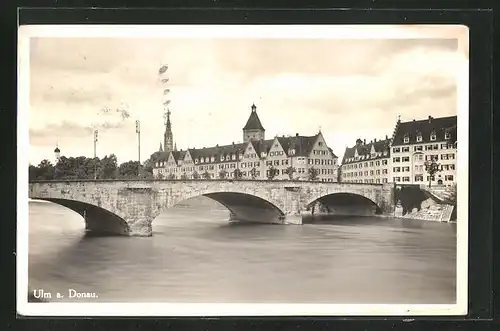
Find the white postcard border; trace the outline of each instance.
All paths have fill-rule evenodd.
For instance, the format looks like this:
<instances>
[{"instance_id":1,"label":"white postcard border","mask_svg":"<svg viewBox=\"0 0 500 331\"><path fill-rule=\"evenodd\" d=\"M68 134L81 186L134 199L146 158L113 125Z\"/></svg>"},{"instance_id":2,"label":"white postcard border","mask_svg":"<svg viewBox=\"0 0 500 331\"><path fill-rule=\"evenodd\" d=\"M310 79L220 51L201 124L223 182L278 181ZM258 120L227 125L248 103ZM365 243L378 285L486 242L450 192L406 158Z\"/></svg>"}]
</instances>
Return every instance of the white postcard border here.
<instances>
[{"instance_id":1,"label":"white postcard border","mask_svg":"<svg viewBox=\"0 0 500 331\"><path fill-rule=\"evenodd\" d=\"M17 206L17 313L26 316L324 316L335 315L350 316L361 315L365 316L386 315L390 316L429 315L467 315L468 263L468 118L469 85L468 44L469 32L467 26L453 25L402 25L398 26L380 25L298 25L246 26L234 25L228 30L227 26L215 25L192 26L188 25L151 25L147 26L121 25L87 25L83 26L71 25L34 25L20 27L18 35L18 100L17 145L18 149ZM177 303L28 303L28 189L28 170L29 136L28 121L30 104L29 99L29 55L30 37L56 37L141 37L200 38L214 37L221 38L332 38L340 39L375 38L454 38L459 40L459 53L461 46L464 53L462 69L457 75L458 138L460 145L457 151L457 206L461 206L457 211L457 269L456 303L443 305L368 304L311 304L307 303L281 304L221 304L209 303L201 304Z\"/></svg>"}]
</instances>

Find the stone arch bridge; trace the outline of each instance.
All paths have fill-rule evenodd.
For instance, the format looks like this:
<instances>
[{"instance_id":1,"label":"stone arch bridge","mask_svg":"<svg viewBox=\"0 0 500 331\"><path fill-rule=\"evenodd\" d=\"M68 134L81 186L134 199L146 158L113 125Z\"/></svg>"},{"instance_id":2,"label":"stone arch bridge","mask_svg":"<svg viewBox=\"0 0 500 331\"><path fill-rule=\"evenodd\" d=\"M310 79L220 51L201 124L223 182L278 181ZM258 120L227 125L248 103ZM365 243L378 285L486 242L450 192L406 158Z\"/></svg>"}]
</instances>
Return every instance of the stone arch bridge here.
<instances>
[{"instance_id":1,"label":"stone arch bridge","mask_svg":"<svg viewBox=\"0 0 500 331\"><path fill-rule=\"evenodd\" d=\"M288 224L302 224L302 216L314 202L319 202L330 211L341 214L343 212L353 215L373 214L390 215L394 212L394 193L392 184L371 184L294 181L218 180L67 180L63 181L34 181L29 183L29 198L44 200L62 205L75 211L84 217L87 230L99 234L115 234L148 236L152 235L152 222L162 211L190 198L198 196L206 196L222 204L230 211L231 219L240 221Z\"/></svg>"}]
</instances>

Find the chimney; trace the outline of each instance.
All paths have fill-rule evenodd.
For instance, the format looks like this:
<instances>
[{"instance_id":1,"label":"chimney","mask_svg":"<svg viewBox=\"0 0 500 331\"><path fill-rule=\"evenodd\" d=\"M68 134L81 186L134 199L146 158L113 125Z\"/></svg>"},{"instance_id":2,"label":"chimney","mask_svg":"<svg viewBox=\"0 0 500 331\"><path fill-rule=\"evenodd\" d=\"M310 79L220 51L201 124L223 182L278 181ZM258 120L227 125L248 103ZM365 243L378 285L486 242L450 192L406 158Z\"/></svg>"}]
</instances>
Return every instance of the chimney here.
<instances>
[{"instance_id":1,"label":"chimney","mask_svg":"<svg viewBox=\"0 0 500 331\"><path fill-rule=\"evenodd\" d=\"M433 118L433 117L429 115L428 120L430 124L431 122Z\"/></svg>"},{"instance_id":2,"label":"chimney","mask_svg":"<svg viewBox=\"0 0 500 331\"><path fill-rule=\"evenodd\" d=\"M374 142L378 141L376 140L378 139L374 138Z\"/></svg>"},{"instance_id":3,"label":"chimney","mask_svg":"<svg viewBox=\"0 0 500 331\"><path fill-rule=\"evenodd\" d=\"M218 143L216 146L217 147L219 147Z\"/></svg>"},{"instance_id":4,"label":"chimney","mask_svg":"<svg viewBox=\"0 0 500 331\"><path fill-rule=\"evenodd\" d=\"M363 144L367 145L366 144L366 139L364 139L363 142Z\"/></svg>"},{"instance_id":5,"label":"chimney","mask_svg":"<svg viewBox=\"0 0 500 331\"><path fill-rule=\"evenodd\" d=\"M233 147L235 143L234 144L234 140L232 143Z\"/></svg>"},{"instance_id":6,"label":"chimney","mask_svg":"<svg viewBox=\"0 0 500 331\"><path fill-rule=\"evenodd\" d=\"M387 136L386 134L385 139L388 140L388 135Z\"/></svg>"},{"instance_id":7,"label":"chimney","mask_svg":"<svg viewBox=\"0 0 500 331\"><path fill-rule=\"evenodd\" d=\"M282 135L283 139L285 136L286 135Z\"/></svg>"},{"instance_id":8,"label":"chimney","mask_svg":"<svg viewBox=\"0 0 500 331\"><path fill-rule=\"evenodd\" d=\"M299 135L299 133L295 133L297 134L294 136L298 137Z\"/></svg>"}]
</instances>

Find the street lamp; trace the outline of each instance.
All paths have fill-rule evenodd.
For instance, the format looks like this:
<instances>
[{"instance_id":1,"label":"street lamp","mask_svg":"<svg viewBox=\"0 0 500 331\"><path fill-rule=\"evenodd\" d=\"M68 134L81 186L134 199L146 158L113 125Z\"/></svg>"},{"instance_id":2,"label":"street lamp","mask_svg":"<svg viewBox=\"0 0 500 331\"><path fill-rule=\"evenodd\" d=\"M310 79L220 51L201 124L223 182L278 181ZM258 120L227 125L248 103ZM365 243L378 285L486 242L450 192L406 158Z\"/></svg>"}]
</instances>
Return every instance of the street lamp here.
<instances>
[{"instance_id":1,"label":"street lamp","mask_svg":"<svg viewBox=\"0 0 500 331\"><path fill-rule=\"evenodd\" d=\"M97 128L94 132L94 160L97 156L96 155L96 150L98 138L98 132ZM97 178L97 165L95 162L94 169L94 180L98 179Z\"/></svg>"},{"instance_id":2,"label":"street lamp","mask_svg":"<svg viewBox=\"0 0 500 331\"><path fill-rule=\"evenodd\" d=\"M140 158L140 121L138 120L136 120L136 130L138 141L138 176L140 176L141 163Z\"/></svg>"}]
</instances>

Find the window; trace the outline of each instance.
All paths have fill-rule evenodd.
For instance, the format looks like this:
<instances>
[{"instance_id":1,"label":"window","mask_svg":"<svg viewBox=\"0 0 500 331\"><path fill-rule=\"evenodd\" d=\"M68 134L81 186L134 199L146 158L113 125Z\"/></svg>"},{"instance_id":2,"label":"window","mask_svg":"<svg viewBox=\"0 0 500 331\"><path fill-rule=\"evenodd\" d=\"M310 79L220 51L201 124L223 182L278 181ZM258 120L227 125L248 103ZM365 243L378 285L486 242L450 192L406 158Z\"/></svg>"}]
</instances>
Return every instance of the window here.
<instances>
[{"instance_id":1,"label":"window","mask_svg":"<svg viewBox=\"0 0 500 331\"><path fill-rule=\"evenodd\" d=\"M394 167L393 170L393 172L400 172L400 169L402 168L398 167Z\"/></svg>"},{"instance_id":2,"label":"window","mask_svg":"<svg viewBox=\"0 0 500 331\"><path fill-rule=\"evenodd\" d=\"M415 178L415 182L423 182L423 175L416 175Z\"/></svg>"},{"instance_id":3,"label":"window","mask_svg":"<svg viewBox=\"0 0 500 331\"><path fill-rule=\"evenodd\" d=\"M395 147L394 149L393 147L393 152L395 153L400 152L400 148L399 147Z\"/></svg>"},{"instance_id":4,"label":"window","mask_svg":"<svg viewBox=\"0 0 500 331\"><path fill-rule=\"evenodd\" d=\"M421 145L420 146L416 146L414 147L414 151L422 151L423 149Z\"/></svg>"},{"instance_id":5,"label":"window","mask_svg":"<svg viewBox=\"0 0 500 331\"><path fill-rule=\"evenodd\" d=\"M376 170L376 174L379 175L380 175L380 170Z\"/></svg>"},{"instance_id":6,"label":"window","mask_svg":"<svg viewBox=\"0 0 500 331\"><path fill-rule=\"evenodd\" d=\"M433 146L433 150L438 150L439 149L439 145L437 144L433 144L435 145L431 145Z\"/></svg>"},{"instance_id":7,"label":"window","mask_svg":"<svg viewBox=\"0 0 500 331\"><path fill-rule=\"evenodd\" d=\"M431 134L430 136L430 140L433 141L437 140L436 139L436 134Z\"/></svg>"},{"instance_id":8,"label":"window","mask_svg":"<svg viewBox=\"0 0 500 331\"><path fill-rule=\"evenodd\" d=\"M401 158L400 160L400 157L394 157L393 160L393 162L400 162Z\"/></svg>"},{"instance_id":9,"label":"window","mask_svg":"<svg viewBox=\"0 0 500 331\"><path fill-rule=\"evenodd\" d=\"M262 152L261 154L261 158L262 156L263 158L266 157L266 153L264 152Z\"/></svg>"},{"instance_id":10,"label":"window","mask_svg":"<svg viewBox=\"0 0 500 331\"><path fill-rule=\"evenodd\" d=\"M423 159L423 154L416 154L418 155L414 155L414 160L417 161L422 161Z\"/></svg>"},{"instance_id":11,"label":"window","mask_svg":"<svg viewBox=\"0 0 500 331\"><path fill-rule=\"evenodd\" d=\"M409 152L409 147L402 147L402 152Z\"/></svg>"},{"instance_id":12,"label":"window","mask_svg":"<svg viewBox=\"0 0 500 331\"><path fill-rule=\"evenodd\" d=\"M383 183L387 183L387 178L383 178L382 181Z\"/></svg>"},{"instance_id":13,"label":"window","mask_svg":"<svg viewBox=\"0 0 500 331\"><path fill-rule=\"evenodd\" d=\"M449 132L446 132L445 135L445 139L450 139L451 136Z\"/></svg>"},{"instance_id":14,"label":"window","mask_svg":"<svg viewBox=\"0 0 500 331\"><path fill-rule=\"evenodd\" d=\"M382 169L382 174L387 174L388 172L388 170L386 169Z\"/></svg>"},{"instance_id":15,"label":"window","mask_svg":"<svg viewBox=\"0 0 500 331\"><path fill-rule=\"evenodd\" d=\"M290 155L295 155L295 149L291 149L289 152Z\"/></svg>"},{"instance_id":16,"label":"window","mask_svg":"<svg viewBox=\"0 0 500 331\"><path fill-rule=\"evenodd\" d=\"M402 162L409 162L410 160L410 158L408 157L402 157Z\"/></svg>"},{"instance_id":17,"label":"window","mask_svg":"<svg viewBox=\"0 0 500 331\"><path fill-rule=\"evenodd\" d=\"M380 161L376 161L375 165L376 163L376 166L380 166Z\"/></svg>"},{"instance_id":18,"label":"window","mask_svg":"<svg viewBox=\"0 0 500 331\"><path fill-rule=\"evenodd\" d=\"M453 181L453 175L445 175L445 180L448 181Z\"/></svg>"},{"instance_id":19,"label":"window","mask_svg":"<svg viewBox=\"0 0 500 331\"><path fill-rule=\"evenodd\" d=\"M409 137L407 136L405 137L404 138L404 143L409 143Z\"/></svg>"},{"instance_id":20,"label":"window","mask_svg":"<svg viewBox=\"0 0 500 331\"><path fill-rule=\"evenodd\" d=\"M393 177L393 181L396 182L400 182L400 177Z\"/></svg>"},{"instance_id":21,"label":"window","mask_svg":"<svg viewBox=\"0 0 500 331\"><path fill-rule=\"evenodd\" d=\"M370 172L370 175L373 175L374 173L374 171L372 169Z\"/></svg>"},{"instance_id":22,"label":"window","mask_svg":"<svg viewBox=\"0 0 500 331\"><path fill-rule=\"evenodd\" d=\"M417 135L416 140L417 142L421 142L422 140L422 136L421 135Z\"/></svg>"},{"instance_id":23,"label":"window","mask_svg":"<svg viewBox=\"0 0 500 331\"><path fill-rule=\"evenodd\" d=\"M407 177L403 177L403 182L409 182L410 180L410 178L406 176Z\"/></svg>"},{"instance_id":24,"label":"window","mask_svg":"<svg viewBox=\"0 0 500 331\"><path fill-rule=\"evenodd\" d=\"M388 161L386 160L382 160L382 165L387 165L388 163Z\"/></svg>"},{"instance_id":25,"label":"window","mask_svg":"<svg viewBox=\"0 0 500 331\"><path fill-rule=\"evenodd\" d=\"M402 171L405 172L409 172L410 171L410 167L408 166L404 167L402 167Z\"/></svg>"}]
</instances>

